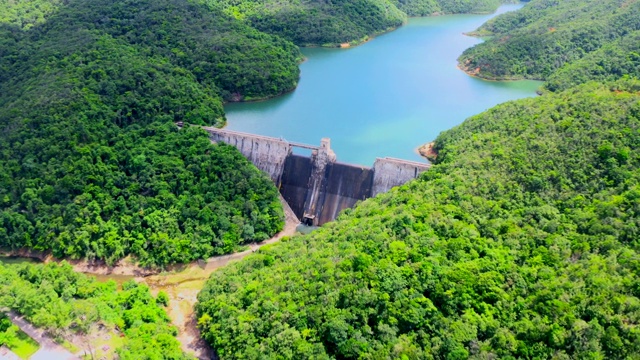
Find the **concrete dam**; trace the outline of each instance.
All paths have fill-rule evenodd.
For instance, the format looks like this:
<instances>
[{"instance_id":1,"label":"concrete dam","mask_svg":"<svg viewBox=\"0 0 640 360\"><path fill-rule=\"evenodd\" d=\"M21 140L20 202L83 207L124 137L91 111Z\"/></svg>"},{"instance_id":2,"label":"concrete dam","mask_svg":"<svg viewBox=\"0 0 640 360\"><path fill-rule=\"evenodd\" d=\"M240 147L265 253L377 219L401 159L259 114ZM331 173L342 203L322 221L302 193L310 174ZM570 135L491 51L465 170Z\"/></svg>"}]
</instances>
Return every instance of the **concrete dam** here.
<instances>
[{"instance_id":1,"label":"concrete dam","mask_svg":"<svg viewBox=\"0 0 640 360\"><path fill-rule=\"evenodd\" d=\"M291 142L281 139L209 127L203 127L209 134L212 142L223 142L235 147L258 168L269 175L298 218L306 225L321 225L335 219L342 210L353 207L356 202L377 195L417 177L421 173L429 168L430 164L390 158L377 158L372 168L338 162L335 154L330 146L330 139L324 137L319 146ZM311 157L293 154L293 147L303 148L312 150Z\"/></svg>"}]
</instances>

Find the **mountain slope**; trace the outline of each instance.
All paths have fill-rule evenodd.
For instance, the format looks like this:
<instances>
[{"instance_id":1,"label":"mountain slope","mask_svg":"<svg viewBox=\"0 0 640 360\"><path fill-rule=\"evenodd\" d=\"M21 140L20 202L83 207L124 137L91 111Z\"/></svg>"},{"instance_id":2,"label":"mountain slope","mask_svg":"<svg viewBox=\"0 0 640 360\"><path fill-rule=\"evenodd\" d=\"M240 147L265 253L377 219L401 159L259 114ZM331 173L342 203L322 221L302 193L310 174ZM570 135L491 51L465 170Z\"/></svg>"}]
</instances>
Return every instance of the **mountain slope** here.
<instances>
[{"instance_id":1,"label":"mountain slope","mask_svg":"<svg viewBox=\"0 0 640 360\"><path fill-rule=\"evenodd\" d=\"M364 203L318 231L261 250L256 254L213 275L199 296L197 310L204 337L223 358L281 357L286 358L452 358L624 358L640 352L638 272L640 221L640 157L634 150L640 145L640 84L636 81L607 86L591 84L565 92L506 103L471 118L458 127L442 134L436 141L437 163L418 180Z\"/></svg>"},{"instance_id":2,"label":"mountain slope","mask_svg":"<svg viewBox=\"0 0 640 360\"><path fill-rule=\"evenodd\" d=\"M428 16L434 14L446 14L469 13L486 13L495 11L499 5L509 1L491 0L468 0L464 1L448 0L393 0L392 2L401 10L410 16Z\"/></svg>"},{"instance_id":3,"label":"mountain slope","mask_svg":"<svg viewBox=\"0 0 640 360\"><path fill-rule=\"evenodd\" d=\"M316 0L295 1L291 0L280 1L272 0L263 1L251 0L223 0L221 1L207 1L211 8L221 7L230 15L242 20L259 30L281 36L301 46L314 45L335 45L347 42L360 41L371 35L386 31L399 26L406 20L406 15L387 0L324 1Z\"/></svg>"},{"instance_id":4,"label":"mountain slope","mask_svg":"<svg viewBox=\"0 0 640 360\"><path fill-rule=\"evenodd\" d=\"M640 78L640 31L634 31L615 41L606 44L599 49L586 55L586 56L561 68L549 76L544 86L547 90L554 91L561 91L586 82L592 80L603 82L615 80L624 77L631 77Z\"/></svg>"},{"instance_id":5,"label":"mountain slope","mask_svg":"<svg viewBox=\"0 0 640 360\"><path fill-rule=\"evenodd\" d=\"M480 77L494 79L514 79L525 78L545 80L557 70L582 58L606 45L629 36L635 31L640 30L640 2L636 0L608 0L600 1L568 0L564 1L544 0L533 0L520 11L504 14L489 21L477 31L477 35L492 36L489 40L465 51L459 59L460 66L468 72Z\"/></svg>"},{"instance_id":6,"label":"mountain slope","mask_svg":"<svg viewBox=\"0 0 640 360\"><path fill-rule=\"evenodd\" d=\"M342 43L359 43L374 35L396 28L406 22L407 16L425 16L436 14L487 12L494 11L503 2L498 0L375 0L338 1L308 0L299 1L289 0L282 1L270 0L265 1L249 0L227 0L217 1L203 1L213 8L221 7L228 14L262 31L283 37L301 46L336 46Z\"/></svg>"},{"instance_id":7,"label":"mountain slope","mask_svg":"<svg viewBox=\"0 0 640 360\"><path fill-rule=\"evenodd\" d=\"M131 254L143 265L161 266L232 252L242 243L268 238L283 226L283 214L274 185L231 146L211 145L205 132L190 129L178 130L173 122L180 121L197 124L224 124L223 99L272 96L292 89L297 81L299 53L292 43L261 33L219 13L180 0L140 1L88 1L65 3L43 23L25 31L11 26L3 26L0 47L0 190L0 246L11 249L28 248L51 252L58 257L98 259L111 264Z\"/></svg>"}]
</instances>

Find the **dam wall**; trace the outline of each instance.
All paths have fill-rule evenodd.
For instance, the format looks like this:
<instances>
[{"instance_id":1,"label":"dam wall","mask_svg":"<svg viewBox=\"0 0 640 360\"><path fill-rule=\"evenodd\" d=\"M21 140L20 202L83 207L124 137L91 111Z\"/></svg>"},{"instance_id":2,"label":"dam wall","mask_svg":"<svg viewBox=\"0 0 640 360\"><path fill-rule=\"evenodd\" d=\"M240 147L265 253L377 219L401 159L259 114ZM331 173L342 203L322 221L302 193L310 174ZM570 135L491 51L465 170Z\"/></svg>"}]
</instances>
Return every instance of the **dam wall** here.
<instances>
[{"instance_id":1,"label":"dam wall","mask_svg":"<svg viewBox=\"0 0 640 360\"><path fill-rule=\"evenodd\" d=\"M218 142L222 142L234 146L250 161L259 169L267 173L277 186L280 182L280 176L282 175L286 158L292 153L292 146L285 140L257 135L220 129L209 127L202 127L209 133L211 141Z\"/></svg>"},{"instance_id":2,"label":"dam wall","mask_svg":"<svg viewBox=\"0 0 640 360\"><path fill-rule=\"evenodd\" d=\"M372 168L337 162L337 158L330 145L330 139L322 138L320 146L291 142L281 139L208 127L203 128L208 132L212 142L223 142L235 147L257 167L269 175L279 189L281 194L298 218L307 225L321 225L335 219L342 210L353 207L357 202L387 191L393 187L404 184L429 168L430 164L391 158L377 158ZM293 154L292 147L299 147L313 150L311 156L304 156Z\"/></svg>"},{"instance_id":3,"label":"dam wall","mask_svg":"<svg viewBox=\"0 0 640 360\"><path fill-rule=\"evenodd\" d=\"M286 159L281 179L280 192L285 200L299 219L302 219L304 215L304 207L307 196L308 187L312 169L312 163L309 157L292 154Z\"/></svg>"},{"instance_id":4,"label":"dam wall","mask_svg":"<svg viewBox=\"0 0 640 360\"><path fill-rule=\"evenodd\" d=\"M317 149L313 151L311 155L312 169L309 179L308 188L305 201L304 208L303 222L312 225L320 223L319 219L324 207L324 200L329 180L327 176L327 172L336 161L336 155L330 147L330 139L324 137L321 141L321 146Z\"/></svg>"},{"instance_id":5,"label":"dam wall","mask_svg":"<svg viewBox=\"0 0 640 360\"><path fill-rule=\"evenodd\" d=\"M322 204L322 209L314 214L319 224L322 224L334 220L342 210L353 207L357 202L365 199L371 197L371 192L374 174L371 168L339 163L329 164L326 173L327 183L319 195L319 199Z\"/></svg>"},{"instance_id":6,"label":"dam wall","mask_svg":"<svg viewBox=\"0 0 640 360\"><path fill-rule=\"evenodd\" d=\"M430 164L386 157L384 158L377 158L374 163L373 170L374 174L372 192L371 197L388 191L393 187L401 185L412 179L417 178L419 174L427 170L430 166Z\"/></svg>"}]
</instances>

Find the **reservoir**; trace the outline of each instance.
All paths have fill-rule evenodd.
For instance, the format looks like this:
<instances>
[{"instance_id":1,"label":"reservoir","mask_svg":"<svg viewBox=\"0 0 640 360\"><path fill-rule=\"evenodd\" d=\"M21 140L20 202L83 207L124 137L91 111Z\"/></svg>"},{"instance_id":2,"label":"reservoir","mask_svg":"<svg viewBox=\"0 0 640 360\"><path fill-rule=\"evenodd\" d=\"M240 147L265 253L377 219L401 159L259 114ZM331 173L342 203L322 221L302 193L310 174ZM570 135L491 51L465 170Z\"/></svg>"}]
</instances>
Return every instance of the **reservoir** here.
<instances>
[{"instance_id":1,"label":"reservoir","mask_svg":"<svg viewBox=\"0 0 640 360\"><path fill-rule=\"evenodd\" d=\"M321 137L331 137L331 146L337 154L338 161L371 166L376 158L388 156L410 160L426 161L414 152L417 147L436 138L438 134L459 124L467 118L506 101L533 96L541 83L534 81L495 82L474 78L457 69L457 58L466 49L482 41L462 34L471 31L498 14L519 9L523 4L502 5L495 14L483 15L453 15L410 19L407 25L354 48L344 49L309 48L301 49L307 59L301 66L301 77L298 88L293 92L271 100L251 103L232 103L225 106L228 122L227 129L275 137L281 137L287 140L318 145Z\"/></svg>"}]
</instances>

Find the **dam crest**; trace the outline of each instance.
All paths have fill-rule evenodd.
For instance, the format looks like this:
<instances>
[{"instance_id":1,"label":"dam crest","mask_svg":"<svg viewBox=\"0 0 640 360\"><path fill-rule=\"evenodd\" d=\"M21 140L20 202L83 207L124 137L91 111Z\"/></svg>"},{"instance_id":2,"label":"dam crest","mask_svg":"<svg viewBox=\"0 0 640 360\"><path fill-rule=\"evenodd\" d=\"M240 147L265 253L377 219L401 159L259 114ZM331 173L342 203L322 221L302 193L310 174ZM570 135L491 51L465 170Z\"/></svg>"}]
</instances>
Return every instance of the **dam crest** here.
<instances>
[{"instance_id":1,"label":"dam crest","mask_svg":"<svg viewBox=\"0 0 640 360\"><path fill-rule=\"evenodd\" d=\"M210 127L201 127L208 132L212 142L222 142L235 147L259 169L268 174L275 184L300 221L307 225L321 225L335 219L342 210L353 207L357 202L387 191L393 187L401 185L414 178L429 168L430 164L385 157L376 159L372 167L368 167L338 162L337 157L331 148L329 138L322 138L319 146L286 141L282 139ZM292 152L294 147L313 150L310 156L297 155Z\"/></svg>"}]
</instances>

